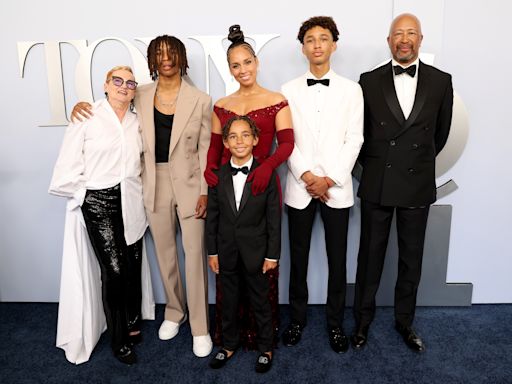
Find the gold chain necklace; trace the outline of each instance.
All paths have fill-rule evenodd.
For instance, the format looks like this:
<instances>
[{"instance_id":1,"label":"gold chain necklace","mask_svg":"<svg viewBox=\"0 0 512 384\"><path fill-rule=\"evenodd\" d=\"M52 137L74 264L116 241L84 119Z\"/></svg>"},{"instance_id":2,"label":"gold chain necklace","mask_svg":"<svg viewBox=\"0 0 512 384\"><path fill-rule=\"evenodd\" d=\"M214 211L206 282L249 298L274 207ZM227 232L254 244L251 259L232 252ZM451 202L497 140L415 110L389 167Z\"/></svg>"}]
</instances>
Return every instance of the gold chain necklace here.
<instances>
[{"instance_id":1,"label":"gold chain necklace","mask_svg":"<svg viewBox=\"0 0 512 384\"><path fill-rule=\"evenodd\" d=\"M165 107L173 107L177 100L177 95L174 100L172 102L168 103L163 102L159 95L158 90L156 92L156 97L159 103L160 104Z\"/></svg>"}]
</instances>

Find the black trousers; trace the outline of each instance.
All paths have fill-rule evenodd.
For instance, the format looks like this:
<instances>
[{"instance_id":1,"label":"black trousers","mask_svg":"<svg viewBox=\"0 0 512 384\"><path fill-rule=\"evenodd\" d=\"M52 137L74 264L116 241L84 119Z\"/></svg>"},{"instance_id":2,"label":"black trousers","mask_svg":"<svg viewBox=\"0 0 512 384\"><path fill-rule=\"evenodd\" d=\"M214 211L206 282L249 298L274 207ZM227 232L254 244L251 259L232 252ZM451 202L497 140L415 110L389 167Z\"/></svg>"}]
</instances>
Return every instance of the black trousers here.
<instances>
[{"instance_id":1,"label":"black trousers","mask_svg":"<svg viewBox=\"0 0 512 384\"><path fill-rule=\"evenodd\" d=\"M111 334L111 345L115 352L128 343L128 335L131 330L138 330L140 326L140 316L142 295L141 290L141 275L142 239L131 245L127 245L125 240L121 204L120 185L111 188L99 190L88 190L82 207L82 211L90 240L99 263L101 271L103 305L106 317L107 327Z\"/></svg>"},{"instance_id":2,"label":"black trousers","mask_svg":"<svg viewBox=\"0 0 512 384\"><path fill-rule=\"evenodd\" d=\"M361 230L355 290L354 311L356 322L359 326L365 326L371 323L375 314L375 297L380 283L393 215L396 211L396 220L399 252L398 263L398 274L395 289L394 307L396 321L405 326L410 326L414 320L417 292L420 280L426 227L428 218L429 206L417 208L389 207L361 200Z\"/></svg>"},{"instance_id":3,"label":"black trousers","mask_svg":"<svg viewBox=\"0 0 512 384\"><path fill-rule=\"evenodd\" d=\"M222 322L222 328L224 347L230 350L234 350L239 347L240 343L239 316L238 312L239 308L240 292L247 292L257 325L256 340L259 352L267 352L272 350L273 346L273 338L274 334L272 324L272 312L270 302L268 299L269 291L269 279L267 275L263 273L261 269L253 273L248 272L238 254L237 263L233 270L224 267L223 262L223 255L219 255L220 274L219 275L223 293Z\"/></svg>"},{"instance_id":4,"label":"black trousers","mask_svg":"<svg viewBox=\"0 0 512 384\"><path fill-rule=\"evenodd\" d=\"M329 327L342 327L344 313L346 290L346 262L347 236L349 216L349 208L337 209L328 206L317 199L312 199L309 205L304 209L297 209L287 206L288 213L290 251L290 274L289 301L291 312L291 320L303 326L307 323L306 315L308 299L307 274L312 230L316 211L319 207L324 226L326 250L329 270L327 300L326 307L327 323Z\"/></svg>"}]
</instances>

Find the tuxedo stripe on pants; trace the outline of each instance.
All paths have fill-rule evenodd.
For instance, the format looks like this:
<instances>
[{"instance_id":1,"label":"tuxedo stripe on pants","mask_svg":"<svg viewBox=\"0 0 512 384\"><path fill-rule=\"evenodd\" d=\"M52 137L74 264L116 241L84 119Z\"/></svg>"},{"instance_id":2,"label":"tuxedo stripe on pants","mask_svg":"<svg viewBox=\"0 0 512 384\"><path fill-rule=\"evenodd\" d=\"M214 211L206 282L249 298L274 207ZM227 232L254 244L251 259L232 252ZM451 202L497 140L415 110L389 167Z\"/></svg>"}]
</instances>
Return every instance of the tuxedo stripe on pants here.
<instances>
[{"instance_id":1,"label":"tuxedo stripe on pants","mask_svg":"<svg viewBox=\"0 0 512 384\"><path fill-rule=\"evenodd\" d=\"M148 221L153 238L161 276L166 296L165 319L178 323L183 321L188 309L189 320L193 337L208 334L207 282L206 259L204 239L204 220L191 217L180 219L176 212L179 211L173 191L168 163L159 163L156 167L156 187L154 212L147 211ZM181 230L185 259L186 300L179 266L176 239L176 229L178 219Z\"/></svg>"},{"instance_id":2,"label":"tuxedo stripe on pants","mask_svg":"<svg viewBox=\"0 0 512 384\"><path fill-rule=\"evenodd\" d=\"M398 275L395 287L395 320L405 326L410 326L414 320L417 292L421 275L422 260L425 236L429 207L411 208L382 206L365 200L361 200L361 232L356 281L354 307L355 318L358 325L365 326L371 323L375 314L375 297L379 287L393 215L396 210L396 220L399 250Z\"/></svg>"},{"instance_id":3,"label":"tuxedo stripe on pants","mask_svg":"<svg viewBox=\"0 0 512 384\"><path fill-rule=\"evenodd\" d=\"M329 270L327 299L326 308L327 323L329 327L338 327L342 326L344 312L346 291L346 261L347 237L349 214L349 208L336 209L330 207L316 199L312 199L305 209L298 209L288 206L289 239L290 243L290 277L289 300L291 312L291 320L303 326L307 323L306 317L308 298L307 275L312 229L317 208L318 206L324 226L326 250Z\"/></svg>"}]
</instances>

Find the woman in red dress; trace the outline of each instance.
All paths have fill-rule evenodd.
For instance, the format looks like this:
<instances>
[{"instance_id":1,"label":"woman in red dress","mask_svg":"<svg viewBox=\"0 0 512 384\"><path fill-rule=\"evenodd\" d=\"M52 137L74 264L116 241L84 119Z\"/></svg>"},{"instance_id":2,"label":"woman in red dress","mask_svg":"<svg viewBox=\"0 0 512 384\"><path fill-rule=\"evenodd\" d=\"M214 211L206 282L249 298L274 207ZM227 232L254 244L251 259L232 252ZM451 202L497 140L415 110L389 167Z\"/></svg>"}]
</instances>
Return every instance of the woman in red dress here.
<instances>
[{"instance_id":1,"label":"woman in red dress","mask_svg":"<svg viewBox=\"0 0 512 384\"><path fill-rule=\"evenodd\" d=\"M240 85L239 90L217 101L212 116L212 132L210 145L207 158L207 165L204 176L209 186L216 186L218 179L215 170L230 159L230 152L223 146L221 133L223 125L232 117L236 115L246 115L254 121L260 130L259 142L252 153L260 165L249 175L247 182L252 181L252 194L258 194L265 190L269 182L272 172L291 155L294 145L292 122L290 109L286 100L282 94L270 91L260 86L257 82L257 71L259 63L252 46L244 40L244 36L239 25L232 25L229 30L228 38L232 43L226 52L231 74ZM242 346L251 349L256 349L256 324L252 310L248 304L248 298L246 292L241 292L240 297L239 316L240 338ZM272 322L274 330L274 338L277 342L279 325L278 268L267 272L270 285L269 299L272 309ZM214 342L218 345L222 345L221 335L222 327L221 311L222 305L222 288L217 278L216 289L216 322L214 336ZM278 145L273 155L271 153L275 135Z\"/></svg>"}]
</instances>

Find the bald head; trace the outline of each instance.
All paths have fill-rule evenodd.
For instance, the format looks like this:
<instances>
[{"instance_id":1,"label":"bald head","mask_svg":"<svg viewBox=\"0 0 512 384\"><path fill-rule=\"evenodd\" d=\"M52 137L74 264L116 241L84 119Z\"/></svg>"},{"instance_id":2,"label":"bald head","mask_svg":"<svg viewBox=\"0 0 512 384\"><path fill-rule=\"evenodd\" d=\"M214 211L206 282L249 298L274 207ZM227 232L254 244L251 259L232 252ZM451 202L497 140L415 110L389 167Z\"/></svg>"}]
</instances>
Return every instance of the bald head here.
<instances>
[{"instance_id":1,"label":"bald head","mask_svg":"<svg viewBox=\"0 0 512 384\"><path fill-rule=\"evenodd\" d=\"M421 30L421 24L418 18L411 14L405 13L396 17L391 24L387 40L392 55L395 60L403 65L407 65L415 61L418 56L423 36Z\"/></svg>"}]
</instances>

